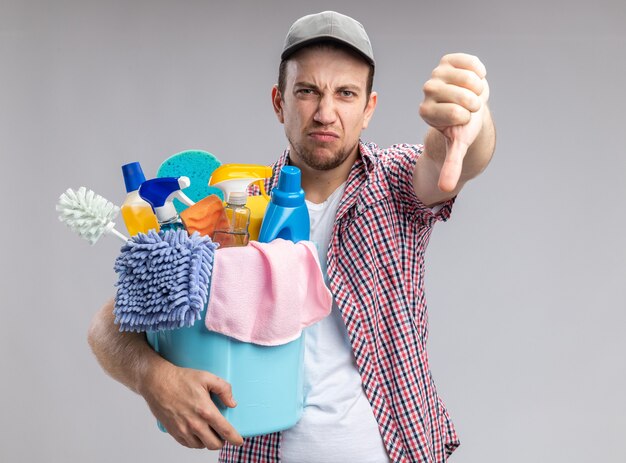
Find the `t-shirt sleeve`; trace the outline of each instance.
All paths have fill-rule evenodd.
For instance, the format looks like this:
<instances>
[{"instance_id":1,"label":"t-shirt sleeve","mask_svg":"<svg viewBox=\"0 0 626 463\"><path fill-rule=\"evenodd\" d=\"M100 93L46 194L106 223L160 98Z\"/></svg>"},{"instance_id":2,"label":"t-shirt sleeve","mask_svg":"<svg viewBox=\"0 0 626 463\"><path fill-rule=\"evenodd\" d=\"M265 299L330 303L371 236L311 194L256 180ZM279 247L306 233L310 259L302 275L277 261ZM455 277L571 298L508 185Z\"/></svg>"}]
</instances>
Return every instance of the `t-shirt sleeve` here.
<instances>
[{"instance_id":1,"label":"t-shirt sleeve","mask_svg":"<svg viewBox=\"0 0 626 463\"><path fill-rule=\"evenodd\" d=\"M380 153L392 193L403 213L411 215L427 224L433 224L437 221L446 221L450 216L455 197L433 208L425 206L416 195L413 184L413 173L417 160L423 153L423 145L397 144Z\"/></svg>"}]
</instances>

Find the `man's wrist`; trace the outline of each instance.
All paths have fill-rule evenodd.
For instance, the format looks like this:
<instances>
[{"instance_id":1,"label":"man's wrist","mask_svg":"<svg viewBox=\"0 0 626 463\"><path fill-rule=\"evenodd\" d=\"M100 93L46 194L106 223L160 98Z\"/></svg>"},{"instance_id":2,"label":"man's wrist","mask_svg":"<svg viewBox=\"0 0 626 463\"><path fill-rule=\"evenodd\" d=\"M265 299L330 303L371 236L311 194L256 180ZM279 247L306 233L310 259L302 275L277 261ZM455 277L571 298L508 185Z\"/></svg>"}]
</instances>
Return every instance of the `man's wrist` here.
<instances>
[{"instance_id":1,"label":"man's wrist","mask_svg":"<svg viewBox=\"0 0 626 463\"><path fill-rule=\"evenodd\" d=\"M145 397L145 395L150 393L157 382L166 375L168 371L173 365L155 352L148 346L146 347L151 352L146 352L141 363L135 371L134 386L134 390L139 394Z\"/></svg>"}]
</instances>

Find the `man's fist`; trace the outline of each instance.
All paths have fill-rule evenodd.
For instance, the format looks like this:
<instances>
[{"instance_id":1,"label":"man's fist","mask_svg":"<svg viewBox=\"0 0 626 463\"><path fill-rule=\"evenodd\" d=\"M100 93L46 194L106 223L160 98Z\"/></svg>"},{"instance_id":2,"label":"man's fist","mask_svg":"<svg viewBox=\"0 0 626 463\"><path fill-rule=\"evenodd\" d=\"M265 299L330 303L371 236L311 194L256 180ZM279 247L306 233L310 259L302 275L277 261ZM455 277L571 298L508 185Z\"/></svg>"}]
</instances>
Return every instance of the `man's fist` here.
<instances>
[{"instance_id":1,"label":"man's fist","mask_svg":"<svg viewBox=\"0 0 626 463\"><path fill-rule=\"evenodd\" d=\"M425 97L419 108L421 117L430 125L442 133L446 140L447 152L440 175L438 185L442 191L449 192L454 190L460 178L465 154L482 129L486 104L489 97L489 88L486 78L486 68L476 56L458 53L444 56L437 67L433 71L431 77L424 85L423 89Z\"/></svg>"}]
</instances>

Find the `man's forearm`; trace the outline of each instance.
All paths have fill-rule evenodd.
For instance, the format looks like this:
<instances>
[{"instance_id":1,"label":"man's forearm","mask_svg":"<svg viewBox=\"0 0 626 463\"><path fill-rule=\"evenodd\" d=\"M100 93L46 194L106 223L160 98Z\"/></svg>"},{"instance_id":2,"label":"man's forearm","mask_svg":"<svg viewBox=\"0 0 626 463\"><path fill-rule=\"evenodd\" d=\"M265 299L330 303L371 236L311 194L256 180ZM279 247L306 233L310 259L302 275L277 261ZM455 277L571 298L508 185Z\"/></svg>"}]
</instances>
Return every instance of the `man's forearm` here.
<instances>
[{"instance_id":1,"label":"man's forearm","mask_svg":"<svg viewBox=\"0 0 626 463\"><path fill-rule=\"evenodd\" d=\"M88 341L99 362L105 371L115 379L143 396L155 417L164 425L170 435L182 445L193 448L221 449L224 439L234 445L243 445L243 439L218 410L211 398L211 393L215 393L226 406L235 407L231 386L224 380L208 372L186 368L179 368L161 357L148 345L143 334L138 333L120 332L114 322L113 301L109 301L94 317L89 330Z\"/></svg>"},{"instance_id":2,"label":"man's forearm","mask_svg":"<svg viewBox=\"0 0 626 463\"><path fill-rule=\"evenodd\" d=\"M167 362L154 352L147 343L144 335L140 333L120 332L118 328L114 323L113 306L112 299L104 305L94 317L89 330L88 341L102 368L111 376L137 393L141 393L141 387L147 375Z\"/></svg>"}]
</instances>

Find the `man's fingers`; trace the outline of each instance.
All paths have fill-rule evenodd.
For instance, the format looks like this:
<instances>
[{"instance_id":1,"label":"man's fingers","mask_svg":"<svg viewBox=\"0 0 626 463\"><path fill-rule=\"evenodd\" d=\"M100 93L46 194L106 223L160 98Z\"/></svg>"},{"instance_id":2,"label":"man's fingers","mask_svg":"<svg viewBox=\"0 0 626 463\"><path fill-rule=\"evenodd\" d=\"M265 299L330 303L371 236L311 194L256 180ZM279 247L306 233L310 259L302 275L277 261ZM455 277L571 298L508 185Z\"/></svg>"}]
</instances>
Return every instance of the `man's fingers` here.
<instances>
[{"instance_id":1,"label":"man's fingers","mask_svg":"<svg viewBox=\"0 0 626 463\"><path fill-rule=\"evenodd\" d=\"M484 80L479 75L472 71L468 70L455 68L449 65L442 66L439 66L433 70L432 77L433 79L440 80L448 84L464 88L472 92L477 95L481 95L484 90Z\"/></svg>"},{"instance_id":2,"label":"man's fingers","mask_svg":"<svg viewBox=\"0 0 626 463\"><path fill-rule=\"evenodd\" d=\"M452 192L457 186L462 170L463 159L469 147L456 139L452 139L448 144L448 147L445 160L441 170L438 185L439 189L444 192Z\"/></svg>"},{"instance_id":3,"label":"man's fingers","mask_svg":"<svg viewBox=\"0 0 626 463\"><path fill-rule=\"evenodd\" d=\"M207 389L211 392L215 393L225 405L229 407L234 408L237 404L232 394L232 388L230 384L226 381L212 374L207 373Z\"/></svg>"},{"instance_id":4,"label":"man's fingers","mask_svg":"<svg viewBox=\"0 0 626 463\"><path fill-rule=\"evenodd\" d=\"M206 447L203 441L197 437L193 435L189 435L185 437L188 444L187 447L197 449L201 449ZM214 450L216 450L222 447L219 447Z\"/></svg>"},{"instance_id":5,"label":"man's fingers","mask_svg":"<svg viewBox=\"0 0 626 463\"><path fill-rule=\"evenodd\" d=\"M480 97L475 93L465 88L455 85L447 84L441 80L437 79L431 79L424 84L423 89L426 98L434 101L437 103L452 103L457 104L470 111L475 112L479 110L482 104Z\"/></svg>"},{"instance_id":6,"label":"man's fingers","mask_svg":"<svg viewBox=\"0 0 626 463\"><path fill-rule=\"evenodd\" d=\"M422 118L430 125L437 128L444 128L454 126L462 126L468 123L471 117L471 112L457 104L451 103L437 103L431 100L424 101L420 106L419 111Z\"/></svg>"},{"instance_id":7,"label":"man's fingers","mask_svg":"<svg viewBox=\"0 0 626 463\"><path fill-rule=\"evenodd\" d=\"M479 58L473 55L462 53L452 53L444 56L441 60L442 63L446 63L456 68L468 70L477 74L480 79L484 78L487 72L486 68Z\"/></svg>"},{"instance_id":8,"label":"man's fingers","mask_svg":"<svg viewBox=\"0 0 626 463\"><path fill-rule=\"evenodd\" d=\"M219 436L230 443L239 446L243 444L243 438L223 416L216 407L213 405L199 410L198 413Z\"/></svg>"},{"instance_id":9,"label":"man's fingers","mask_svg":"<svg viewBox=\"0 0 626 463\"><path fill-rule=\"evenodd\" d=\"M190 433L169 433L177 442L183 446L190 448L199 449L205 447L202 441L192 434Z\"/></svg>"},{"instance_id":10,"label":"man's fingers","mask_svg":"<svg viewBox=\"0 0 626 463\"><path fill-rule=\"evenodd\" d=\"M243 445L243 438L224 417L219 411L212 401L209 401L208 405L197 410L198 415L204 419L213 432L234 445ZM231 384L212 373L204 372L204 380L208 393L214 393L226 406L235 407L237 404L233 397Z\"/></svg>"},{"instance_id":11,"label":"man's fingers","mask_svg":"<svg viewBox=\"0 0 626 463\"><path fill-rule=\"evenodd\" d=\"M224 443L223 439L204 421L199 421L194 423L191 427L191 431L197 439L198 439L202 442L202 446L210 450L218 450L222 448Z\"/></svg>"}]
</instances>

